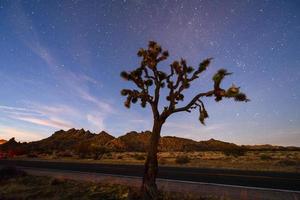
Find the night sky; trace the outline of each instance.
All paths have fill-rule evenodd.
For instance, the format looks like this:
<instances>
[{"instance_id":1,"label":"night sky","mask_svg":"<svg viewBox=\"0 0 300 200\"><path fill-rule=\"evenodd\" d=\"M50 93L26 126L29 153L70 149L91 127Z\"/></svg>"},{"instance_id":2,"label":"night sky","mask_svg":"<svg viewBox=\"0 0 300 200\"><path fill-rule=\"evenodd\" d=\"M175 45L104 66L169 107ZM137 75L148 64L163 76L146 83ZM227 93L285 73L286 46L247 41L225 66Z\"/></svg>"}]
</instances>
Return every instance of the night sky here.
<instances>
[{"instance_id":1,"label":"night sky","mask_svg":"<svg viewBox=\"0 0 300 200\"><path fill-rule=\"evenodd\" d=\"M265 1L261 0L235 1L205 1L195 0L177 1L173 0L161 1L143 0L85 1L0 1L0 138L7 139L14 137L21 141L31 141L47 137L58 129L83 128L98 133L103 129L116 137L132 130L138 131L151 129L152 118L150 108L142 109L137 103L128 110L123 106L124 98L120 94L121 88L128 88L132 85L119 78L122 70L131 70L138 66L140 59L135 55L139 48L146 47L149 40L154 40L161 44L163 48L169 50L170 58L161 65L161 69L169 70L169 64L175 59L185 58L189 65L197 66L201 60L211 56L215 59L201 79L197 80L185 96L186 101L199 92L205 92L213 87L212 76L219 68L226 68L234 74L226 78L223 85L226 89L234 82L247 94L251 101L247 103L242 103L226 100L216 103L212 98L204 100L210 116L206 121L207 126L200 125L197 112L177 114L169 118L162 131L162 135L171 135L200 140L206 140L212 138L242 144L261 144L265 143L300 146L300 12L300 1Z\"/></svg>"}]
</instances>

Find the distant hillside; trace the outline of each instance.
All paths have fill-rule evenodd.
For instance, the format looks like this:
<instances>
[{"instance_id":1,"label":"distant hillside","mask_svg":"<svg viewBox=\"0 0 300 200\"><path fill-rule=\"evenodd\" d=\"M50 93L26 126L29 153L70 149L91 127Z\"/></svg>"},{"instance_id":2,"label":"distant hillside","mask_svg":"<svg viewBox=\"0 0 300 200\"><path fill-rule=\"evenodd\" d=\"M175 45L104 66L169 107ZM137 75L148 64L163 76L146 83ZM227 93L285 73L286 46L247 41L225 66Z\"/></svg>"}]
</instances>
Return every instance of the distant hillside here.
<instances>
[{"instance_id":1,"label":"distant hillside","mask_svg":"<svg viewBox=\"0 0 300 200\"><path fill-rule=\"evenodd\" d=\"M71 152L82 151L88 151L88 147L93 147L94 151L98 151L95 149L104 148L111 151L122 152L126 151L129 152L145 152L147 148L148 143L151 132L147 131L139 133L134 131L128 133L120 137L116 138L103 131L98 134L92 133L83 129L78 130L73 128L67 131L61 130L56 132L49 137L39 141L24 143L16 142L14 138L5 143L0 146L0 150L3 151L13 150L19 152L27 153L32 152L46 153L51 154L54 152L63 152L67 151ZM241 146L231 143L211 139L207 141L199 141L199 142L189 139L177 137L165 136L160 138L159 151L165 152L176 151L221 151L233 149L258 150L300 150L298 147L286 147L267 145L245 145Z\"/></svg>"},{"instance_id":2,"label":"distant hillside","mask_svg":"<svg viewBox=\"0 0 300 200\"><path fill-rule=\"evenodd\" d=\"M83 129L77 130L73 128L67 131L61 130L56 132L51 136L47 138L42 140L29 143L28 144L30 150L36 151L43 152L47 151L49 153L55 151L63 151L67 150L71 151L75 151L81 143L85 143L87 145L98 145L102 146L106 144L106 143L111 140L115 138L104 131L103 131L98 134L92 133L90 131L86 131Z\"/></svg>"},{"instance_id":3,"label":"distant hillside","mask_svg":"<svg viewBox=\"0 0 300 200\"><path fill-rule=\"evenodd\" d=\"M128 133L123 136L121 136L110 141L105 145L110 149L114 151L146 151L147 143L149 139L150 135L150 133L149 131L138 133L134 131Z\"/></svg>"},{"instance_id":4,"label":"distant hillside","mask_svg":"<svg viewBox=\"0 0 300 200\"><path fill-rule=\"evenodd\" d=\"M7 152L9 151L13 151L17 154L23 154L25 153L24 149L27 149L27 143L24 143L16 142L15 138L11 138L10 140L0 145L0 150L3 151Z\"/></svg>"},{"instance_id":5,"label":"distant hillside","mask_svg":"<svg viewBox=\"0 0 300 200\"><path fill-rule=\"evenodd\" d=\"M182 138L171 136L165 136L160 139L159 148L160 151L189 151L198 150L199 146L198 147L199 143L195 141L190 139Z\"/></svg>"},{"instance_id":6,"label":"distant hillside","mask_svg":"<svg viewBox=\"0 0 300 200\"><path fill-rule=\"evenodd\" d=\"M263 151L270 150L290 150L292 151L296 150L300 150L300 148L299 147L289 146L286 147L273 145L267 144L263 144L265 145L242 145L242 147L247 149L250 150L256 151L259 150Z\"/></svg>"},{"instance_id":7,"label":"distant hillside","mask_svg":"<svg viewBox=\"0 0 300 200\"><path fill-rule=\"evenodd\" d=\"M0 145L6 143L7 141L3 139L0 139Z\"/></svg>"},{"instance_id":8,"label":"distant hillside","mask_svg":"<svg viewBox=\"0 0 300 200\"><path fill-rule=\"evenodd\" d=\"M212 150L222 150L230 148L239 148L239 146L231 143L228 143L212 139L211 140L198 142L190 139L183 138L171 136L165 136L161 137L158 149L163 152L176 151L189 151ZM134 131L133 131L110 141L105 145L109 148L114 151L138 151L142 152L146 151L151 132L149 131L139 133Z\"/></svg>"}]
</instances>

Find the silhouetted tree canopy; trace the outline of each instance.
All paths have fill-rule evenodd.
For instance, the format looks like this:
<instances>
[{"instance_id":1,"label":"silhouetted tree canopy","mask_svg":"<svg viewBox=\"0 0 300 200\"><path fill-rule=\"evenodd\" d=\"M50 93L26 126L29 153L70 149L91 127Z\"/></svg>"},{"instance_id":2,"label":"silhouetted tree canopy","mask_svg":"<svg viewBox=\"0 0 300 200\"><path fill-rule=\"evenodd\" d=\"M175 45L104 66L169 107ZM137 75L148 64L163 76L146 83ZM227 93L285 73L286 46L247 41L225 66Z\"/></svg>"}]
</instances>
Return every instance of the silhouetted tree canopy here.
<instances>
[{"instance_id":1,"label":"silhouetted tree canopy","mask_svg":"<svg viewBox=\"0 0 300 200\"><path fill-rule=\"evenodd\" d=\"M177 104L185 99L184 91L188 89L194 80L198 79L203 72L207 70L213 58L208 58L202 61L197 68L192 66L188 66L186 60L182 59L179 61L174 61L170 66L170 72L165 72L159 69L158 64L168 58L169 54L167 50L162 50L161 46L154 41L150 41L148 45L148 49L140 49L137 54L141 59L140 66L134 70L129 72L125 71L121 72L121 77L127 81L131 81L136 85L136 89L123 89L121 92L122 95L127 97L124 104L129 109L132 103L140 102L141 107L146 107L147 104L150 104L155 114L159 114L157 107L160 97L160 90L166 87L169 91L166 99L170 104L165 106L162 115L166 117L176 112L185 111L189 112L193 109L198 109L199 113L199 119L202 124L204 124L205 119L208 118L208 114L203 103L200 98L204 96L208 97L213 96L215 97L215 101L220 101L224 98L232 98L237 101L249 101L247 97L244 93L240 92L240 88L234 85L233 85L227 89L222 89L221 84L225 77L232 74L225 69L218 70L212 78L214 84L212 90L204 93L200 93L193 98L186 106L181 107L177 107Z\"/></svg>"}]
</instances>

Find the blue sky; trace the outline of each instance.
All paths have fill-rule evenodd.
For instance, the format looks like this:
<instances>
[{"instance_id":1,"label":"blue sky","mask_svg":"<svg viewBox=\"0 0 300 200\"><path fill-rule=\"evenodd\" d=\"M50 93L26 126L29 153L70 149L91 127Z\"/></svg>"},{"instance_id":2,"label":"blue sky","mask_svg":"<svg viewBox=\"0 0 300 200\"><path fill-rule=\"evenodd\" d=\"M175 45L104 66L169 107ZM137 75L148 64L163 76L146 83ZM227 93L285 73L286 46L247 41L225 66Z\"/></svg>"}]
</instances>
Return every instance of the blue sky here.
<instances>
[{"instance_id":1,"label":"blue sky","mask_svg":"<svg viewBox=\"0 0 300 200\"><path fill-rule=\"evenodd\" d=\"M120 89L132 86L124 81L118 76L122 70L131 70L138 66L139 60L136 53L139 48L146 47L149 40L154 40L161 44L164 49L168 49L171 56L159 67L169 70L169 64L175 59L185 58L189 65L197 66L202 59L214 57L212 64L201 80L197 81L185 95L187 100L198 93L212 88L211 76L221 67L235 73L224 81L224 88L236 82L252 101L246 103L238 103L231 101L224 101L217 103L212 99L205 99L210 117L206 122L206 126L201 125L198 120L198 113L173 115L167 122L162 131L162 135L172 135L200 140L213 138L243 144L261 144L265 143L300 146L300 105L299 101L300 89L300 22L299 17L300 5L299 1L200 1L196 0L182 1L150 1L144 0L108 1L0 1L0 138L8 139L14 137L21 141L37 140L51 135L54 131L73 127L87 129L97 133L103 129L116 137L132 130L138 131L151 129L151 113L149 108L143 109L137 105L128 110L123 105L124 98L120 94Z\"/></svg>"}]
</instances>

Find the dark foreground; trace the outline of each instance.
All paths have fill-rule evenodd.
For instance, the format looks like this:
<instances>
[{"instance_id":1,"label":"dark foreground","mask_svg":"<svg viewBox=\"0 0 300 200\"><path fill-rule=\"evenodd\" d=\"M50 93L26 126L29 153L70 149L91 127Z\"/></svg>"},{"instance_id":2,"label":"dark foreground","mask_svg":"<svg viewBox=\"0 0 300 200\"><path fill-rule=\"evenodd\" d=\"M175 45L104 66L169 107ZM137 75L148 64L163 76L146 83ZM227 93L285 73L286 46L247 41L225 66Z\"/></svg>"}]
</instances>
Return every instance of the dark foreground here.
<instances>
[{"instance_id":1,"label":"dark foreground","mask_svg":"<svg viewBox=\"0 0 300 200\"><path fill-rule=\"evenodd\" d=\"M183 181L201 182L222 184L243 186L276 189L287 190L300 191L300 174L296 173L268 172L244 171L240 170L208 169L192 168L169 167L160 167L158 177L162 179L167 179ZM73 171L101 173L117 175L141 177L143 173L143 166L139 165L122 165L100 164L94 164L67 162L33 161L11 160L0 160L0 165L11 165L15 166L36 168Z\"/></svg>"},{"instance_id":2,"label":"dark foreground","mask_svg":"<svg viewBox=\"0 0 300 200\"><path fill-rule=\"evenodd\" d=\"M0 200L42 200L70 199L74 200L76 199L80 200L84 199L93 200L103 199L108 200L140 200L141 196L138 188L122 184L114 184L103 182L81 181L77 180L77 181L60 177L42 176L34 176L20 169L12 167L4 167L0 169ZM159 196L158 200L168 200L172 199L185 200L219 200L220 198L210 196L212 195L203 196L186 194L182 194L178 192L172 192L159 191Z\"/></svg>"}]
</instances>

